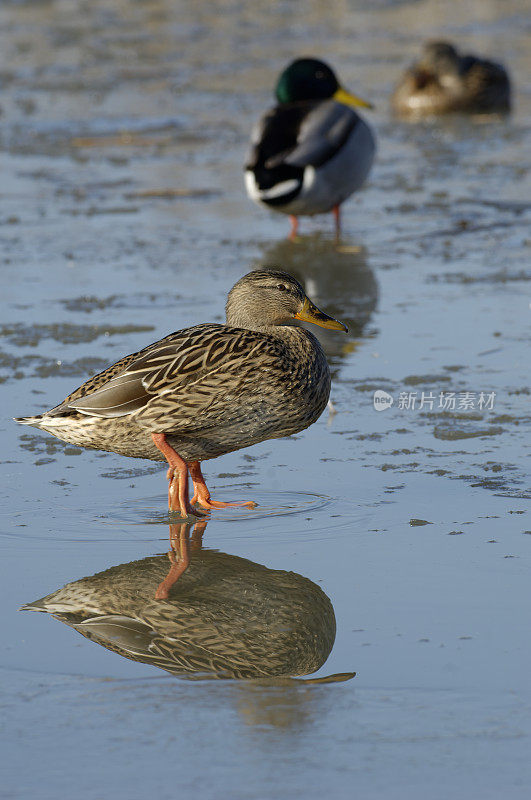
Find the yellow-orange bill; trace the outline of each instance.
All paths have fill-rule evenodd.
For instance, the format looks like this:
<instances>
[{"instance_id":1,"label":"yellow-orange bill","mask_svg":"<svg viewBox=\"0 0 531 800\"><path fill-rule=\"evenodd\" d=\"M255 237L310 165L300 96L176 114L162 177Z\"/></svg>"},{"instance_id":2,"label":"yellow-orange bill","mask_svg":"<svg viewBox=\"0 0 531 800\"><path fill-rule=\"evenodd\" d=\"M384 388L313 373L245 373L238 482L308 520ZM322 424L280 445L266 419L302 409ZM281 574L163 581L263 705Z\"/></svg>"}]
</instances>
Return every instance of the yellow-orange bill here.
<instances>
[{"instance_id":1,"label":"yellow-orange bill","mask_svg":"<svg viewBox=\"0 0 531 800\"><path fill-rule=\"evenodd\" d=\"M373 105L369 102L350 93L340 87L333 96L333 99L345 105L352 107L360 107L372 109Z\"/></svg>"},{"instance_id":2,"label":"yellow-orange bill","mask_svg":"<svg viewBox=\"0 0 531 800\"><path fill-rule=\"evenodd\" d=\"M326 314L319 309L306 297L302 310L294 316L295 318L304 321L312 323L324 328L334 330L340 330L345 332L349 332L347 326L330 316Z\"/></svg>"}]
</instances>

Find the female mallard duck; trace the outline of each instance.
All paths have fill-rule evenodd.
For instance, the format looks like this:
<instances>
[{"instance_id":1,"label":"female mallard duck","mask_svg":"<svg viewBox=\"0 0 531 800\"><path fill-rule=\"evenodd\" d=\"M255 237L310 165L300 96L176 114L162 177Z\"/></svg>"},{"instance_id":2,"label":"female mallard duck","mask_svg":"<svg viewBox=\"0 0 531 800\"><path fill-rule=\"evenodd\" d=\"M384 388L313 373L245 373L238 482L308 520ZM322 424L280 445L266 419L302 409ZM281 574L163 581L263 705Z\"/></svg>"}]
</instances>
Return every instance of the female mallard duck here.
<instances>
[{"instance_id":1,"label":"female mallard duck","mask_svg":"<svg viewBox=\"0 0 531 800\"><path fill-rule=\"evenodd\" d=\"M333 646L336 630L334 610L329 599L319 586L297 573L270 569L260 564L236 556L194 547L192 540L188 569L165 597L157 600L153 595L154 587L163 579L168 567L167 556L155 556L117 566L71 583L41 599L23 606L22 610L47 612L93 641L129 659L149 664L177 675L191 674L224 678L256 678L303 675L317 671L326 660Z\"/></svg>"},{"instance_id":2,"label":"female mallard duck","mask_svg":"<svg viewBox=\"0 0 531 800\"><path fill-rule=\"evenodd\" d=\"M334 211L337 236L340 229L339 206L354 192L362 186L371 168L375 150L375 138L370 128L350 106L372 108L370 104L343 90L330 66L311 57L293 61L284 71L278 80L275 92L278 104L262 117L252 134L251 147L245 169L245 177L247 192L251 200L291 216L291 239L296 235L299 215L311 215Z\"/></svg>"},{"instance_id":3,"label":"female mallard duck","mask_svg":"<svg viewBox=\"0 0 531 800\"><path fill-rule=\"evenodd\" d=\"M207 323L177 331L136 353L127 356L85 382L57 406L38 416L20 418L16 421L46 430L60 439L79 446L115 452L127 456L169 462L169 509L180 510L183 517L197 513L191 506L197 501L206 509L255 504L213 502L201 472L200 462L268 439L296 434L316 421L328 403L331 378L327 360L315 336L292 322L300 319L327 328L347 331L346 326L324 313L307 298L300 284L292 276L279 270L261 269L251 272L238 281L227 296L226 325ZM188 493L188 471L195 487L191 504Z\"/></svg>"},{"instance_id":4,"label":"female mallard duck","mask_svg":"<svg viewBox=\"0 0 531 800\"><path fill-rule=\"evenodd\" d=\"M505 112L510 111L510 84L507 72L501 65L469 55L462 55L449 43L438 41L432 41L425 44L421 58L408 69L394 91L391 101L395 111L401 115L422 116L458 112L478 113Z\"/></svg>"}]
</instances>

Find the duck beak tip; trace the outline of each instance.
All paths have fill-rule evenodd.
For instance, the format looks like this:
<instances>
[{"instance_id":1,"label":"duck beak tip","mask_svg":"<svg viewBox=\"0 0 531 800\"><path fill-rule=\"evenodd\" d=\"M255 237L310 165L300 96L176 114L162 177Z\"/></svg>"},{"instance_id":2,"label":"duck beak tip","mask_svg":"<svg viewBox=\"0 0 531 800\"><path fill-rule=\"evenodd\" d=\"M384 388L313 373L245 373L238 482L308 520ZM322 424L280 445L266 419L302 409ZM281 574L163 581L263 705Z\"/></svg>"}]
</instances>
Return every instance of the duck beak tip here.
<instances>
[{"instance_id":1,"label":"duck beak tip","mask_svg":"<svg viewBox=\"0 0 531 800\"><path fill-rule=\"evenodd\" d=\"M312 323L327 329L348 332L347 326L343 323L323 312L319 309L307 298L302 309L299 313L295 314L295 318L304 321Z\"/></svg>"},{"instance_id":2,"label":"duck beak tip","mask_svg":"<svg viewBox=\"0 0 531 800\"><path fill-rule=\"evenodd\" d=\"M337 102L341 103L350 107L360 107L372 110L375 108L372 103L357 96L340 87L333 96L333 99Z\"/></svg>"}]
</instances>

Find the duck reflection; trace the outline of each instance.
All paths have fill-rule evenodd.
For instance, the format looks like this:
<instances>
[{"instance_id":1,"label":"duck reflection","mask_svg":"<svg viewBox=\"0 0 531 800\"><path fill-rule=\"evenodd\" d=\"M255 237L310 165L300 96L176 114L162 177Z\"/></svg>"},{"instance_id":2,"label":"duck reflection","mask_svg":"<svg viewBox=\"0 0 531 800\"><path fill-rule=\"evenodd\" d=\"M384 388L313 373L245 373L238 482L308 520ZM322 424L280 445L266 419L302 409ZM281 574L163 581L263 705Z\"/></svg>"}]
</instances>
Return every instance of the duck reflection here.
<instances>
[{"instance_id":1,"label":"duck reflection","mask_svg":"<svg viewBox=\"0 0 531 800\"><path fill-rule=\"evenodd\" d=\"M300 281L311 300L318 305L321 301L331 314L343 320L349 327L349 342L331 332L311 327L311 331L318 337L327 355L333 362L355 349L354 339L362 336L377 304L378 296L378 285L374 274L367 262L367 252L364 247L345 243L336 244L321 233L298 237L295 242L284 240L265 247L255 266L266 264L270 265L281 264L286 271L292 274Z\"/></svg>"},{"instance_id":2,"label":"duck reflection","mask_svg":"<svg viewBox=\"0 0 531 800\"><path fill-rule=\"evenodd\" d=\"M274 570L240 557L202 548L202 537L207 521L197 522L191 535L191 524L170 525L170 570L166 555L149 557L117 566L73 582L37 601L24 605L21 609L45 612L72 627L87 638L127 658L152 665L178 676L228 678L283 678L310 674L320 668L330 653L335 639L336 623L331 601L315 583L297 573ZM354 673L347 673L316 681L349 679Z\"/></svg>"}]
</instances>

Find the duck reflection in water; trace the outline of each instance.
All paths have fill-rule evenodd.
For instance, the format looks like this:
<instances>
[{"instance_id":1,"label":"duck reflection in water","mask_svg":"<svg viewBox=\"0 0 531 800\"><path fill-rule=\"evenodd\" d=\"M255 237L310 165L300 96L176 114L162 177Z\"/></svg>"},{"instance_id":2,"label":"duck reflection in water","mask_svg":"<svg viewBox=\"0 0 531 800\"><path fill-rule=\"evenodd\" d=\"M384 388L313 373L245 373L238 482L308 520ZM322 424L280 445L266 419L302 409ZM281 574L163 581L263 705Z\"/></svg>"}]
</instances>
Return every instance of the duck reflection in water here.
<instances>
[{"instance_id":1,"label":"duck reflection in water","mask_svg":"<svg viewBox=\"0 0 531 800\"><path fill-rule=\"evenodd\" d=\"M127 658L155 666L175 675L202 678L269 679L308 675L319 669L329 656L335 639L336 623L331 601L315 583L296 573L271 569L243 558L202 548L202 535L208 522L199 521L190 536L191 525L184 523L170 526L170 571L166 555L153 556L114 567L71 583L39 600L24 605L21 609L45 612L72 627L87 638ZM312 680L316 682L346 680L354 676L353 672Z\"/></svg>"},{"instance_id":2,"label":"duck reflection in water","mask_svg":"<svg viewBox=\"0 0 531 800\"><path fill-rule=\"evenodd\" d=\"M331 336L321 328L312 330L319 340L330 362L331 375L335 376L336 362L357 348L354 339L364 335L372 314L377 306L378 296L378 284L373 271L368 264L366 249L361 245L344 243L337 245L328 236L318 233L299 237L296 242L284 240L265 246L256 263L285 264L287 270L297 278L312 301L318 305L322 301L333 315L343 319L349 328L349 339Z\"/></svg>"}]
</instances>

